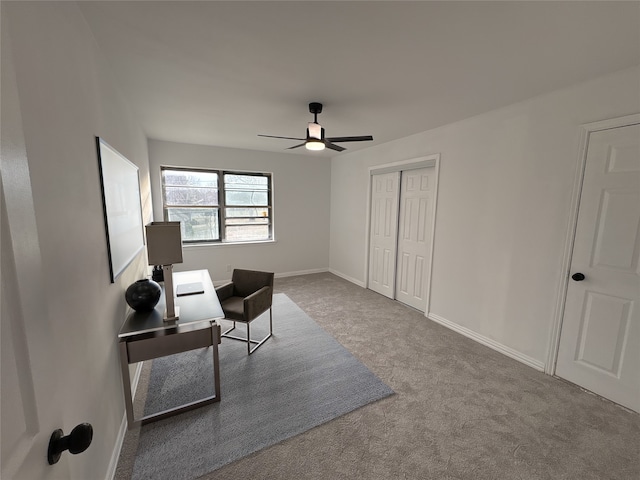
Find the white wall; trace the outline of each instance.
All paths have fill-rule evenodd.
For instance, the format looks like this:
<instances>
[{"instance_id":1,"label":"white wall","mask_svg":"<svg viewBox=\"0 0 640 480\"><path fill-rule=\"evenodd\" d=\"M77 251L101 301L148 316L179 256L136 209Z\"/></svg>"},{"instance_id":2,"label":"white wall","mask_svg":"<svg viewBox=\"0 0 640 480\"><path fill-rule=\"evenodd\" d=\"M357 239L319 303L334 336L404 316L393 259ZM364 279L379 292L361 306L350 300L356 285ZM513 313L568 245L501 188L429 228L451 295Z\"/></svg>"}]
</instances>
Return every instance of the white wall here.
<instances>
[{"instance_id":1,"label":"white wall","mask_svg":"<svg viewBox=\"0 0 640 480\"><path fill-rule=\"evenodd\" d=\"M184 263L174 266L175 270L208 269L214 282L231 278L231 272L227 271L227 266L272 271L277 275L327 270L329 258L330 159L284 153L277 153L175 143L149 139L149 156L155 220L162 221L162 203L160 177L160 166L183 166L266 172L272 172L273 189L275 242L254 244L185 246L183 250Z\"/></svg>"},{"instance_id":2,"label":"white wall","mask_svg":"<svg viewBox=\"0 0 640 480\"><path fill-rule=\"evenodd\" d=\"M11 219L25 212L20 205L31 205L31 236L13 246L21 299L26 306L35 301L42 303L41 316L24 315L25 330L37 334L47 331L48 337L39 339L46 348L30 350L39 415L35 420L40 431L35 440L28 478L51 478L104 479L108 472L124 414L124 406L116 337L127 309L124 297L125 287L146 274L145 254L141 253L113 285L110 281L96 149L94 135L100 136L140 167L144 217L151 220L151 210L146 138L112 80L105 60L95 46L93 37L75 2L18 3L2 2L3 42L2 69L14 73L15 83L3 87L2 93L10 95L12 101L2 105L2 120L12 126L3 142L23 146L21 152L3 149L2 176L7 215ZM58 465L46 465L46 446L53 429L62 428L67 435L80 422L90 422L94 428L93 443L85 453L73 456L66 452ZM2 403L3 417L20 414L20 406ZM41 280L45 291L32 299L36 277ZM3 231L3 242L17 233L18 224L10 225L9 232ZM52 389L43 391L42 384L49 384ZM27 370L18 373L27 381Z\"/></svg>"},{"instance_id":3,"label":"white wall","mask_svg":"<svg viewBox=\"0 0 640 480\"><path fill-rule=\"evenodd\" d=\"M482 115L386 144L332 158L331 238L330 269L364 284L365 268L368 167L437 153L441 154L430 313L486 340L521 354L527 362L542 368L546 359L555 306L559 291L561 259L569 223L570 198L577 165L580 124L640 112L640 69L634 68L542 96Z\"/></svg>"}]
</instances>

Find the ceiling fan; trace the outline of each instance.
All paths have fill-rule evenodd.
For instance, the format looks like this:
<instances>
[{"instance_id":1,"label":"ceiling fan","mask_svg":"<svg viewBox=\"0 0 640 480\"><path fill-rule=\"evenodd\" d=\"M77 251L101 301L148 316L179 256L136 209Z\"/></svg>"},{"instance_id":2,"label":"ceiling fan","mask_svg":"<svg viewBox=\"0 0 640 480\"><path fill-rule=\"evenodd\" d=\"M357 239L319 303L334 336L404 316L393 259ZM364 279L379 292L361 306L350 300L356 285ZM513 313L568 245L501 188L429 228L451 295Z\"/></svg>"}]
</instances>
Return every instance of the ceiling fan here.
<instances>
[{"instance_id":1,"label":"ceiling fan","mask_svg":"<svg viewBox=\"0 0 640 480\"><path fill-rule=\"evenodd\" d=\"M373 141L372 135L362 136L336 137L325 137L325 131L323 127L317 123L317 115L322 112L323 104L316 102L309 103L309 110L314 116L314 121L308 123L307 134L306 138L285 137L269 135L257 135L263 137L304 141L287 149L294 149L304 146L309 150L316 150L314 151L324 150L324 147L340 152L347 149L334 143L362 141Z\"/></svg>"}]
</instances>

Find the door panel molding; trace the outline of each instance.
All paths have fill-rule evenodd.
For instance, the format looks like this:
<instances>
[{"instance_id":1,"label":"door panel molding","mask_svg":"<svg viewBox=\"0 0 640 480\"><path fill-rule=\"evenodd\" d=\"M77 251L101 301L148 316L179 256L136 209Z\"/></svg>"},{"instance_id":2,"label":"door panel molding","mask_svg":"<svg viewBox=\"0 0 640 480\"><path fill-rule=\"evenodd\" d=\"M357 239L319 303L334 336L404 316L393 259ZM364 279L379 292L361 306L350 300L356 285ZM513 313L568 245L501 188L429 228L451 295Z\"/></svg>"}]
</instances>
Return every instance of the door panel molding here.
<instances>
[{"instance_id":1,"label":"door panel molding","mask_svg":"<svg viewBox=\"0 0 640 480\"><path fill-rule=\"evenodd\" d=\"M591 133L640 123L640 113L581 125L578 154L576 160L575 172L573 184L562 259L561 264L561 275L558 282L559 288L554 311L552 326L549 336L547 358L544 369L545 374L555 375L560 341L560 337L570 275L570 268L577 225L579 205L587 157L587 147Z\"/></svg>"},{"instance_id":2,"label":"door panel molding","mask_svg":"<svg viewBox=\"0 0 640 480\"><path fill-rule=\"evenodd\" d=\"M632 215L628 215L627 203L635 205L640 204L640 195L638 191L623 189L604 189L600 198L598 216L596 222L597 227L591 255L591 266L598 266L633 273L638 273L638 259L640 248L633 240L638 236L638 230L640 223L640 215L636 211ZM616 216L617 223L621 223L625 226L624 231L607 229L607 219L611 216ZM610 244L607 240L615 240L617 243L614 248L605 248Z\"/></svg>"}]
</instances>

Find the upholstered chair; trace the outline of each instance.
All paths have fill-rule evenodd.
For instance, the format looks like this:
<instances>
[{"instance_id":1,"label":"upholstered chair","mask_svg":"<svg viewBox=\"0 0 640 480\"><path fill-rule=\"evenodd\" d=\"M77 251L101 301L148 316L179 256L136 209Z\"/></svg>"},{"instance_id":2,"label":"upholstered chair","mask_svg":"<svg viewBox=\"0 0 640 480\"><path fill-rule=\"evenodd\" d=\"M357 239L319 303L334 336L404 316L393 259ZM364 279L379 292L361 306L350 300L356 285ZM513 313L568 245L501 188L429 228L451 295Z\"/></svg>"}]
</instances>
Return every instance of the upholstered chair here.
<instances>
[{"instance_id":1,"label":"upholstered chair","mask_svg":"<svg viewBox=\"0 0 640 480\"><path fill-rule=\"evenodd\" d=\"M215 288L225 315L225 319L233 321L233 326L221 334L223 337L246 342L248 354L252 353L272 336L272 304L274 273L250 270L234 269L231 282ZM250 334L250 323L269 309L269 334L260 340L252 340ZM236 322L245 323L247 328L246 338L229 334L236 328Z\"/></svg>"}]
</instances>

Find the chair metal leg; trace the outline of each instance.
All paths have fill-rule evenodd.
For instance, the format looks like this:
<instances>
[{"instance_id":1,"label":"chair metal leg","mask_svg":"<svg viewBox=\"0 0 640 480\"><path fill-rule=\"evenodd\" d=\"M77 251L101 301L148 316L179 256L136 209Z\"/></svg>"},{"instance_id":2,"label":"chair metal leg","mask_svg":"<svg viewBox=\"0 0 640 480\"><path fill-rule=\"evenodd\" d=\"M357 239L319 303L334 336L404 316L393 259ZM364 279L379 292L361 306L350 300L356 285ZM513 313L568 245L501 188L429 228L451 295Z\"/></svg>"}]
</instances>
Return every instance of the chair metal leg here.
<instances>
[{"instance_id":1,"label":"chair metal leg","mask_svg":"<svg viewBox=\"0 0 640 480\"><path fill-rule=\"evenodd\" d=\"M227 336L225 335L232 331L236 328L236 323L237 322L233 321L233 326L229 329L222 333L221 336ZM229 336L228 338L234 338L230 336Z\"/></svg>"},{"instance_id":2,"label":"chair metal leg","mask_svg":"<svg viewBox=\"0 0 640 480\"><path fill-rule=\"evenodd\" d=\"M221 336L227 338L240 341L243 341L247 343L247 347L248 355L252 354L255 350L263 344L266 340L272 336L272 307L269 310L269 332L267 336L260 340L252 340L250 336L250 322L247 322L247 334L246 338L230 335L228 334L237 327L235 320L232 327L221 334ZM252 349L251 347L253 343L255 345Z\"/></svg>"},{"instance_id":3,"label":"chair metal leg","mask_svg":"<svg viewBox=\"0 0 640 480\"><path fill-rule=\"evenodd\" d=\"M248 343L248 347L250 347L251 343L255 343L256 344L254 348L249 350L248 354L250 355L252 353L256 350L268 339L272 336L272 308L270 308L269 311L270 316L269 323L269 331L268 335L263 338L262 340L258 341L250 340L250 343ZM248 334L249 332L249 324L248 322L247 326ZM246 338L250 338L249 336Z\"/></svg>"},{"instance_id":4,"label":"chair metal leg","mask_svg":"<svg viewBox=\"0 0 640 480\"><path fill-rule=\"evenodd\" d=\"M247 350L249 356L252 352L251 351L251 346L250 327L250 322L247 322L246 327L247 325Z\"/></svg>"}]
</instances>

